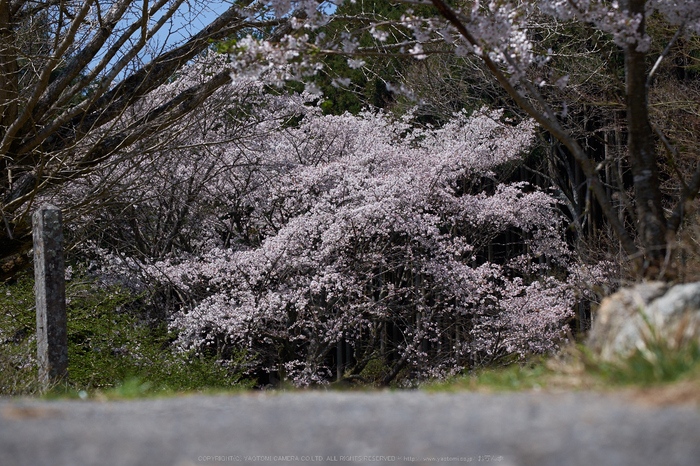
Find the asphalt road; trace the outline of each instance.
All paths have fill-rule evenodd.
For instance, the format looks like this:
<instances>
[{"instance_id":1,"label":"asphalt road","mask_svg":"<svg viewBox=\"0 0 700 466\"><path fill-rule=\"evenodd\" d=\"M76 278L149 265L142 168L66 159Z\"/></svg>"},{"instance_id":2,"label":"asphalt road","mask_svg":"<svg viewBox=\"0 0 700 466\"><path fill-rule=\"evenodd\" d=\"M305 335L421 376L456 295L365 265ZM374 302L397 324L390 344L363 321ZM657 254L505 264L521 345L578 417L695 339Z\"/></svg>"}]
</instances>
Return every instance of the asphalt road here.
<instances>
[{"instance_id":1,"label":"asphalt road","mask_svg":"<svg viewBox=\"0 0 700 466\"><path fill-rule=\"evenodd\" d=\"M225 396L198 396L118 402L72 401L0 400L0 465L125 465L302 464L432 464L569 465L700 465L700 408L690 406L656 407L630 402L619 396L588 393L433 394L417 391L366 393L343 392L259 393Z\"/></svg>"}]
</instances>

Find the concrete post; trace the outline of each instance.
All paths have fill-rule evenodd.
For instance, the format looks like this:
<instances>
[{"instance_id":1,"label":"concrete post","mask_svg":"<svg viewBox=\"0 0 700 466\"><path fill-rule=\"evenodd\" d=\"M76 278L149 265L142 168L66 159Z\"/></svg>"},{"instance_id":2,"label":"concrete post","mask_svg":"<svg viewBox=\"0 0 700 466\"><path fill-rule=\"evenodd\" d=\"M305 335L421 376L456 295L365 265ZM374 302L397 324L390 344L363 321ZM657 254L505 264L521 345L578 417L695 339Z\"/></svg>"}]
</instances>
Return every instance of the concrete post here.
<instances>
[{"instance_id":1,"label":"concrete post","mask_svg":"<svg viewBox=\"0 0 700 466\"><path fill-rule=\"evenodd\" d=\"M60 209L50 205L44 205L37 210L33 217L33 230L37 332L37 344L40 381L45 384L59 381L67 376L68 361L67 340L67 324L65 296L62 219Z\"/></svg>"}]
</instances>

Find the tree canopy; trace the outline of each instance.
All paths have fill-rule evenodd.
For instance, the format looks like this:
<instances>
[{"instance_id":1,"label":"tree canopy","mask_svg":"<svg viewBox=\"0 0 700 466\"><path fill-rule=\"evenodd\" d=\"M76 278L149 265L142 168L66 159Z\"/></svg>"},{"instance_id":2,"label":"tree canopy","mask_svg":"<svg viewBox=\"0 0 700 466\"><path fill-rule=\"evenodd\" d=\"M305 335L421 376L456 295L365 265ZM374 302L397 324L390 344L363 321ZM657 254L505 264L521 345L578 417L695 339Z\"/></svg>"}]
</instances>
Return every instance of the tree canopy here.
<instances>
[{"instance_id":1,"label":"tree canopy","mask_svg":"<svg viewBox=\"0 0 700 466\"><path fill-rule=\"evenodd\" d=\"M541 0L352 2L335 6L313 0L257 2L112 1L17 1L0 1L0 215L1 279L27 267L31 240L30 215L39 203L53 202L65 212L72 264L108 283L117 283L145 295L145 318L168 323L178 334L175 344L224 359L242 348L256 356L250 370L277 374L299 385L325 383L333 378L365 377L374 360L385 364L380 380L430 377L555 349L575 321L583 330L588 309L617 279L678 278L676 263L686 259L682 236L695 231L695 199L700 189L698 130L700 4L690 0ZM213 18L190 34L202 18Z\"/></svg>"},{"instance_id":2,"label":"tree canopy","mask_svg":"<svg viewBox=\"0 0 700 466\"><path fill-rule=\"evenodd\" d=\"M88 1L15 1L3 0L0 5L0 150L3 175L0 185L0 198L3 227L0 237L4 276L11 275L27 261L23 255L31 246L30 230L27 219L37 195L89 175L95 167L102 168L111 164L128 164L129 154L139 150L135 147L146 138L162 135L164 130L199 106L217 89L231 80L231 68L223 67L203 80L185 87L165 100L153 95L176 78L178 71L199 54L211 47L212 42L234 36L244 31L278 27L287 20L266 19L262 14L249 14L246 9L252 2L236 2L195 33L178 39L178 32L208 12L229 2L186 2L181 0L146 2L123 0L112 2ZM104 186L82 201L92 208L109 197ZM79 215L80 205L70 207L71 217Z\"/></svg>"}]
</instances>

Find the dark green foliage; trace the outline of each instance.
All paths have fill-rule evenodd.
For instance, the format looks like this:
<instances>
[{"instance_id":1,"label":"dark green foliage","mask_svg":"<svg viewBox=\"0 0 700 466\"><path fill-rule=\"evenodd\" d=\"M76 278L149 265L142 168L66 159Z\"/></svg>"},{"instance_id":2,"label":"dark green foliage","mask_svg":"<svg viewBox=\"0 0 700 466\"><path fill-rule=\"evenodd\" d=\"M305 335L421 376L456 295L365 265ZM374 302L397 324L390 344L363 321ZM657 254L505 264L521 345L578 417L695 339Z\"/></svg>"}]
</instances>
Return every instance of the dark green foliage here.
<instances>
[{"instance_id":1,"label":"dark green foliage","mask_svg":"<svg viewBox=\"0 0 700 466\"><path fill-rule=\"evenodd\" d=\"M378 58L372 59L365 58L365 62L371 62L370 67L376 70L381 70L381 74L373 75L362 69L350 69L345 58L330 56L323 59L325 66L324 71L312 79L324 91L324 101L321 106L325 114L334 114L339 115L345 112L357 114L364 109L371 108L386 109L394 102L394 96L386 88L385 81L394 82L399 78L398 65L399 60L395 58L391 59ZM347 87L339 86L335 88L332 84L333 79L339 77L349 78L351 82Z\"/></svg>"},{"instance_id":2,"label":"dark green foliage","mask_svg":"<svg viewBox=\"0 0 700 466\"><path fill-rule=\"evenodd\" d=\"M387 109L395 102L395 96L387 88L386 83L397 85L404 80L405 69L415 61L413 58L397 56L397 49L392 49L384 55L380 53L383 45L389 45L408 39L409 35L395 24L384 29L390 35L386 42L378 42L369 32L370 18L397 22L410 6L406 5L368 0L367 1L347 2L337 8L336 14L345 17L355 17L356 22L332 21L326 26L317 30L312 38L322 33L329 42L342 42L342 34L349 31L360 36L359 44L360 48L376 48L375 53L357 56L367 63L364 67L353 69L348 66L348 57L344 56L319 54L324 65L320 73L308 79L316 84L324 92L324 101L321 107L325 114L334 114L339 115L345 112L356 114L366 108ZM334 80L341 78L352 81L347 86L334 84Z\"/></svg>"}]
</instances>

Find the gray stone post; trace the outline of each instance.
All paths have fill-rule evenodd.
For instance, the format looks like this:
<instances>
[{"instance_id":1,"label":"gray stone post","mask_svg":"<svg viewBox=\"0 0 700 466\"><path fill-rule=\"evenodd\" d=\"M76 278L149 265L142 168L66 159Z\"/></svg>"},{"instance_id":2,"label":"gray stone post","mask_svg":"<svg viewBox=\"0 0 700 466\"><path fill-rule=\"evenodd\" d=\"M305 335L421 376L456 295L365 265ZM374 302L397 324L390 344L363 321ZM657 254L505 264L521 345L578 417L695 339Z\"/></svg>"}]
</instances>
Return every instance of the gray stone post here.
<instances>
[{"instance_id":1,"label":"gray stone post","mask_svg":"<svg viewBox=\"0 0 700 466\"><path fill-rule=\"evenodd\" d=\"M50 205L44 205L35 212L33 218L33 230L37 331L37 344L40 381L45 384L58 381L66 377L68 365L67 338L67 324L65 296L62 219L60 209Z\"/></svg>"}]
</instances>

